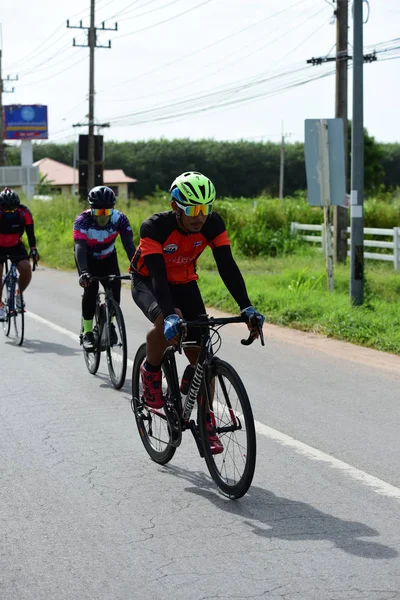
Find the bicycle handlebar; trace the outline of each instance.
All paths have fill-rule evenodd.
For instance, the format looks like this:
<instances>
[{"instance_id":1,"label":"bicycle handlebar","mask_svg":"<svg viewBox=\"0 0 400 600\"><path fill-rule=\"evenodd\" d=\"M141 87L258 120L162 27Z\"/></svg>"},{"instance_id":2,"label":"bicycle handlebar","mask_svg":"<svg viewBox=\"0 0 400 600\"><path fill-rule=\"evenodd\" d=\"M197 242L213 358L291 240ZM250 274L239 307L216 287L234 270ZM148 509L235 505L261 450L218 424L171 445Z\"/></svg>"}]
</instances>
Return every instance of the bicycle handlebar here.
<instances>
[{"instance_id":1,"label":"bicycle handlebar","mask_svg":"<svg viewBox=\"0 0 400 600\"><path fill-rule=\"evenodd\" d=\"M9 261L13 264L17 264L16 261L23 260L28 260L32 258L33 263L32 267L32 271L36 271L35 270L38 264L38 261L33 259L34 258L25 255L10 255L6 254L1 257Z\"/></svg>"},{"instance_id":2,"label":"bicycle handlebar","mask_svg":"<svg viewBox=\"0 0 400 600\"><path fill-rule=\"evenodd\" d=\"M183 330L187 327L205 327L222 325L237 323L248 323L242 316L228 317L211 317L205 316L195 321L186 321L181 318L179 323L180 333L180 337L182 337ZM240 344L247 346L251 345L257 338L250 331L248 339L242 339ZM256 325L259 335L261 346L265 345L262 326L257 321Z\"/></svg>"},{"instance_id":3,"label":"bicycle handlebar","mask_svg":"<svg viewBox=\"0 0 400 600\"><path fill-rule=\"evenodd\" d=\"M132 276L128 275L123 275L109 274L111 275L103 276L96 276L92 275L91 278L92 281L103 281L124 280L130 280Z\"/></svg>"}]
</instances>

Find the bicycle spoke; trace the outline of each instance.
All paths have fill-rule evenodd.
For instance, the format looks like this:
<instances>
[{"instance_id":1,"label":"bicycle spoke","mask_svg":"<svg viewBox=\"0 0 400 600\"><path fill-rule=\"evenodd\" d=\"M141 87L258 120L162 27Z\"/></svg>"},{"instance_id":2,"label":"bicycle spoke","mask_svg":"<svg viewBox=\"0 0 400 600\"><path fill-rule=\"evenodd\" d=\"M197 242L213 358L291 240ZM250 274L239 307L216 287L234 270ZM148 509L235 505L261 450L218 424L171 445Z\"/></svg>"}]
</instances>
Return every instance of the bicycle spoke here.
<instances>
[{"instance_id":1,"label":"bicycle spoke","mask_svg":"<svg viewBox=\"0 0 400 600\"><path fill-rule=\"evenodd\" d=\"M147 452L152 459L159 464L166 464L171 460L175 453L176 448L171 445L171 433L168 426L168 422L163 409L151 409L146 407L143 400L143 387L140 372L140 367L146 355L146 347L144 343L137 351L134 362L132 376L132 406L141 440ZM168 374L163 370L162 388L165 395L168 393Z\"/></svg>"},{"instance_id":2,"label":"bicycle spoke","mask_svg":"<svg viewBox=\"0 0 400 600\"><path fill-rule=\"evenodd\" d=\"M4 320L2 324L3 325L3 329L4 335L8 337L10 332L11 322L9 312L9 306L10 300L9 295L9 291L7 283L6 282L3 286L2 297L2 301L5 315Z\"/></svg>"},{"instance_id":3,"label":"bicycle spoke","mask_svg":"<svg viewBox=\"0 0 400 600\"><path fill-rule=\"evenodd\" d=\"M125 326L122 312L118 304L113 300L109 302L109 312L110 322L108 328L108 334L107 359L110 378L115 388L120 389L123 385L125 381L127 364L127 343Z\"/></svg>"}]
</instances>

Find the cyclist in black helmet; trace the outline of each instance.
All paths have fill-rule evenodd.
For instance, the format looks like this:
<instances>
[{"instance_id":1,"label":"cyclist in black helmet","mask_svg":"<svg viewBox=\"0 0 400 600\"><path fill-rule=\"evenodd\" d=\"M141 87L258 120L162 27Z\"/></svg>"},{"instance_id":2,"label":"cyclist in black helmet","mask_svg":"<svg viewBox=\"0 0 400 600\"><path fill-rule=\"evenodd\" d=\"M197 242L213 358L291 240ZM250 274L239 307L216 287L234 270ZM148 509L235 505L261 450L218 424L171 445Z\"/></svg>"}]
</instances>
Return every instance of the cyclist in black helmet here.
<instances>
[{"instance_id":1,"label":"cyclist in black helmet","mask_svg":"<svg viewBox=\"0 0 400 600\"><path fill-rule=\"evenodd\" d=\"M79 275L79 283L84 289L82 300L83 348L87 351L93 351L95 342L92 326L99 283L92 280L92 275L99 277L120 273L115 245L116 237L120 236L129 261L131 260L135 252L133 233L127 216L115 209L116 198L112 189L106 186L97 186L90 191L88 197L90 208L84 211L75 219L73 231L75 260ZM120 303L121 284L120 280L114 280L111 285L113 295L117 302ZM113 329L111 335L111 343L116 333Z\"/></svg>"},{"instance_id":2,"label":"cyclist in black helmet","mask_svg":"<svg viewBox=\"0 0 400 600\"><path fill-rule=\"evenodd\" d=\"M18 194L11 189L5 188L0 194L0 299L2 291L2 284L3 266L7 255L14 257L19 273L19 283L21 292L25 291L31 281L32 271L29 258L32 258L36 262L40 259L36 247L36 242L34 230L34 223L32 215L29 209L25 206L21 204ZM26 231L30 250L29 256L22 240L23 232ZM0 300L0 321L4 321L4 309ZM21 308L21 300L18 294L16 300L17 307Z\"/></svg>"}]
</instances>

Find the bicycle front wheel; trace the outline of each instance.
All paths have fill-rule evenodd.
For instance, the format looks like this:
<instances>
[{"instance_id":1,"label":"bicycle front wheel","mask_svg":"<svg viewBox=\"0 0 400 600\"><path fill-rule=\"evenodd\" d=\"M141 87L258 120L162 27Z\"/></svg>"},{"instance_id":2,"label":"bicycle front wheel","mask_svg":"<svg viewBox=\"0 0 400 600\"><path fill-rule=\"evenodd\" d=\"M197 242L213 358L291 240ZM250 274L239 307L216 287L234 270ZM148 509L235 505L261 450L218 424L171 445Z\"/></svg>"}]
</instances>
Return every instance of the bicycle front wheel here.
<instances>
[{"instance_id":1,"label":"bicycle front wheel","mask_svg":"<svg viewBox=\"0 0 400 600\"><path fill-rule=\"evenodd\" d=\"M109 375L114 388L119 389L122 387L125 381L127 366L127 341L126 332L123 314L121 308L115 300L109 300L109 318L108 329L107 352L107 360Z\"/></svg>"},{"instance_id":2,"label":"bicycle front wheel","mask_svg":"<svg viewBox=\"0 0 400 600\"><path fill-rule=\"evenodd\" d=\"M101 353L99 341L99 325L97 315L95 313L93 322L94 324L93 328L93 332L95 337L96 343L94 350L88 353L83 347L83 353L86 366L90 374L94 375L97 373L100 363Z\"/></svg>"},{"instance_id":3,"label":"bicycle front wheel","mask_svg":"<svg viewBox=\"0 0 400 600\"><path fill-rule=\"evenodd\" d=\"M24 338L24 321L25 311L24 306L23 295L20 288L19 282L15 280L14 295L14 306L12 311L9 311L10 326L10 335L15 341L18 346L22 345ZM17 307L16 299L18 295L19 302Z\"/></svg>"},{"instance_id":4,"label":"bicycle front wheel","mask_svg":"<svg viewBox=\"0 0 400 600\"><path fill-rule=\"evenodd\" d=\"M135 417L141 440L147 452L153 461L159 464L165 464L169 462L175 454L176 448L171 445L171 435L166 417L163 409L153 409L146 407L143 398L143 387L140 372L140 367L146 356L146 344L142 344L137 351L134 361L132 376L132 399L131 404ZM163 380L162 382L163 394L167 395L170 379L168 369L163 367Z\"/></svg>"},{"instance_id":5,"label":"bicycle front wheel","mask_svg":"<svg viewBox=\"0 0 400 600\"><path fill-rule=\"evenodd\" d=\"M256 440L253 414L246 390L238 374L230 364L215 357L211 364L207 383L208 393L210 400L210 407L201 392L199 404L198 418L205 459L210 473L213 479L222 492L232 498L240 498L248 491L254 475L256 459ZM211 428L211 435L217 435L222 446L217 448L219 453L213 453L216 449L210 447L209 438Z\"/></svg>"},{"instance_id":6,"label":"bicycle front wheel","mask_svg":"<svg viewBox=\"0 0 400 600\"><path fill-rule=\"evenodd\" d=\"M2 294L2 302L4 310L4 320L2 324L3 325L3 329L4 335L8 337L10 333L11 324L10 313L9 315L10 295L9 290L7 284L4 284Z\"/></svg>"}]
</instances>

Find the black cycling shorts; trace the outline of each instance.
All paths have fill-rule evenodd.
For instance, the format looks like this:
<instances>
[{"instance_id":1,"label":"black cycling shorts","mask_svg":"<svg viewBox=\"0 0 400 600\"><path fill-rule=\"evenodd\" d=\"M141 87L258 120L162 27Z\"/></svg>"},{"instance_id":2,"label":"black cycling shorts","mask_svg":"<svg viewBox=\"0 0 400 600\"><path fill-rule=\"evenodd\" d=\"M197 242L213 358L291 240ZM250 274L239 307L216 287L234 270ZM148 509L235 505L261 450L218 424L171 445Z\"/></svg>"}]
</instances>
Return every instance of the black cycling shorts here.
<instances>
[{"instance_id":1,"label":"black cycling shorts","mask_svg":"<svg viewBox=\"0 0 400 600\"><path fill-rule=\"evenodd\" d=\"M30 260L25 246L21 240L19 243L14 246L10 247L0 247L0 263L4 264L7 256L12 257L14 263L17 264L23 260Z\"/></svg>"},{"instance_id":2,"label":"black cycling shorts","mask_svg":"<svg viewBox=\"0 0 400 600\"><path fill-rule=\"evenodd\" d=\"M189 321L197 319L206 313L206 309L196 280L183 284L170 284L170 288L175 308L180 308L184 319ZM154 295L150 278L133 275L132 280L131 291L133 300L138 306L149 320L154 323L157 317L161 314L161 310ZM189 328L186 339L192 341L200 342L201 333L199 328Z\"/></svg>"}]
</instances>

